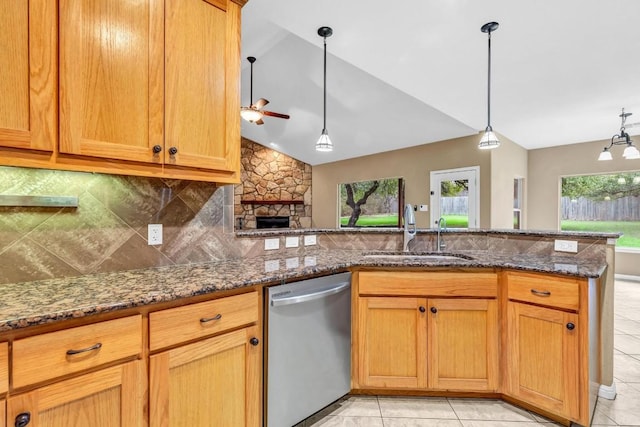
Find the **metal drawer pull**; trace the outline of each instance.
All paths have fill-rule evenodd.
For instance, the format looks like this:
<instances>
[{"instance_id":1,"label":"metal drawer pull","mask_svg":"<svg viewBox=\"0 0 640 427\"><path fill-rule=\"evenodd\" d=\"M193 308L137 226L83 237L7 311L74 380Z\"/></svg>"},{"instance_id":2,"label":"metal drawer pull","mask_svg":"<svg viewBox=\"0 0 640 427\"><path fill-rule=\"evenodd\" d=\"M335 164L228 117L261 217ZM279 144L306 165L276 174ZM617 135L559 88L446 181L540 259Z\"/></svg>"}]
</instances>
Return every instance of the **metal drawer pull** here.
<instances>
[{"instance_id":1,"label":"metal drawer pull","mask_svg":"<svg viewBox=\"0 0 640 427\"><path fill-rule=\"evenodd\" d=\"M531 293L535 295L547 297L552 295L550 291L540 291L535 289L531 289Z\"/></svg>"},{"instance_id":2,"label":"metal drawer pull","mask_svg":"<svg viewBox=\"0 0 640 427\"><path fill-rule=\"evenodd\" d=\"M86 348L75 350L73 349L67 350L66 354L69 355L75 355L100 349L103 345L99 342L91 346Z\"/></svg>"},{"instance_id":3,"label":"metal drawer pull","mask_svg":"<svg viewBox=\"0 0 640 427\"><path fill-rule=\"evenodd\" d=\"M219 320L223 317L222 316L221 314L217 314L216 316L209 318L201 318L200 321L202 323L207 323L212 321Z\"/></svg>"}]
</instances>

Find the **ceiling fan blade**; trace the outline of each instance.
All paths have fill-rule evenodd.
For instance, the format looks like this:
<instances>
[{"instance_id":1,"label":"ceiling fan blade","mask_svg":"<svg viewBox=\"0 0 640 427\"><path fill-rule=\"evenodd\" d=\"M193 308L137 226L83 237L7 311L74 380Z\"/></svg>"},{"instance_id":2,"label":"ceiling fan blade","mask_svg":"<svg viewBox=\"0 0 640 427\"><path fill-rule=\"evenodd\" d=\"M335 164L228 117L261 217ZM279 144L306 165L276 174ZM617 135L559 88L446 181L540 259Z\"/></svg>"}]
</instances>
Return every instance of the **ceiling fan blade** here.
<instances>
[{"instance_id":1,"label":"ceiling fan blade","mask_svg":"<svg viewBox=\"0 0 640 427\"><path fill-rule=\"evenodd\" d=\"M261 119L258 120L254 122L257 125L263 125L264 123L265 122Z\"/></svg>"},{"instance_id":2,"label":"ceiling fan blade","mask_svg":"<svg viewBox=\"0 0 640 427\"><path fill-rule=\"evenodd\" d=\"M285 119L289 119L290 117L289 115L267 111L263 110L262 113L263 115L268 116Z\"/></svg>"},{"instance_id":3,"label":"ceiling fan blade","mask_svg":"<svg viewBox=\"0 0 640 427\"><path fill-rule=\"evenodd\" d=\"M262 108L269 103L269 101L263 98L261 98L255 103L255 107L258 109L260 109Z\"/></svg>"}]
</instances>

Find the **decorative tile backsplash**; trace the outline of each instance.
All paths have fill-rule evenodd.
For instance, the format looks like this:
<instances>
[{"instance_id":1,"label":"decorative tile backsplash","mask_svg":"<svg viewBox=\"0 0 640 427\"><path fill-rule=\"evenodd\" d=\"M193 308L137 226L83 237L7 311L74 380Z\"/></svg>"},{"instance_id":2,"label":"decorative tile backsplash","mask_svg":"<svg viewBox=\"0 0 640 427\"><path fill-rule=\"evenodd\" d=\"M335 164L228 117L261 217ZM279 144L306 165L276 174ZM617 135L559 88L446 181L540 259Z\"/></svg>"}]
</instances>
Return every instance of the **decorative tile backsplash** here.
<instances>
[{"instance_id":1,"label":"decorative tile backsplash","mask_svg":"<svg viewBox=\"0 0 640 427\"><path fill-rule=\"evenodd\" d=\"M233 232L233 186L217 187L212 183L22 168L0 167L0 194L15 195L53 195L76 196L80 199L78 208L0 207L0 283L7 283L158 266L202 262L240 256L250 249L250 242L236 241ZM147 227L149 223L163 223L163 245L147 246Z\"/></svg>"}]
</instances>

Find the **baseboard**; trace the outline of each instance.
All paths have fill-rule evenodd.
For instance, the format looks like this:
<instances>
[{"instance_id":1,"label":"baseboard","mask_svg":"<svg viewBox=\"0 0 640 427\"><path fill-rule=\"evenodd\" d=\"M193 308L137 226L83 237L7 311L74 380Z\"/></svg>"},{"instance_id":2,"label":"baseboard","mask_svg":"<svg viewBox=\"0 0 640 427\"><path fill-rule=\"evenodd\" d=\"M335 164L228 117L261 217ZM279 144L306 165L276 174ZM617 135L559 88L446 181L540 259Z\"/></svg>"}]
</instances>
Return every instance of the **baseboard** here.
<instances>
[{"instance_id":1,"label":"baseboard","mask_svg":"<svg viewBox=\"0 0 640 427\"><path fill-rule=\"evenodd\" d=\"M635 275L617 274L617 273L614 275L615 279L640 282L640 276Z\"/></svg>"},{"instance_id":2,"label":"baseboard","mask_svg":"<svg viewBox=\"0 0 640 427\"><path fill-rule=\"evenodd\" d=\"M614 400L617 394L616 389L615 382L611 382L613 383L609 386L601 384L598 391L598 396L605 399L610 400Z\"/></svg>"}]
</instances>

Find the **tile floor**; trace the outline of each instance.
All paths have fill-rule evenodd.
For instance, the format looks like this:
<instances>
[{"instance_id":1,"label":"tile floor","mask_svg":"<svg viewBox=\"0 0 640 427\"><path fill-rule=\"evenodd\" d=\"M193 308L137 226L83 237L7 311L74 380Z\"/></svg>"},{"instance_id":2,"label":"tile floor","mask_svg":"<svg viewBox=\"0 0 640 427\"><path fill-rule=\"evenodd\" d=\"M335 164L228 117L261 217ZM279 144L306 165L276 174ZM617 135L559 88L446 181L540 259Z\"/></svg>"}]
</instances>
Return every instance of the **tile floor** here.
<instances>
[{"instance_id":1,"label":"tile floor","mask_svg":"<svg viewBox=\"0 0 640 427\"><path fill-rule=\"evenodd\" d=\"M425 398L352 396L344 399L297 425L296 427L476 427L513 427L556 426L559 425L531 412L498 400L443 398ZM640 426L640 282L616 280L615 308L614 367L614 374L618 396L614 401L599 398L592 426Z\"/></svg>"}]
</instances>

